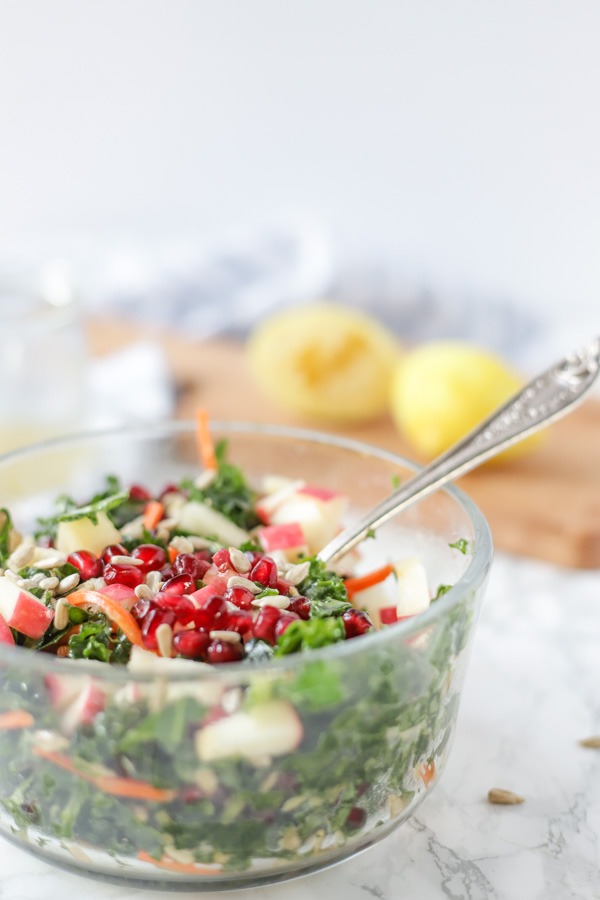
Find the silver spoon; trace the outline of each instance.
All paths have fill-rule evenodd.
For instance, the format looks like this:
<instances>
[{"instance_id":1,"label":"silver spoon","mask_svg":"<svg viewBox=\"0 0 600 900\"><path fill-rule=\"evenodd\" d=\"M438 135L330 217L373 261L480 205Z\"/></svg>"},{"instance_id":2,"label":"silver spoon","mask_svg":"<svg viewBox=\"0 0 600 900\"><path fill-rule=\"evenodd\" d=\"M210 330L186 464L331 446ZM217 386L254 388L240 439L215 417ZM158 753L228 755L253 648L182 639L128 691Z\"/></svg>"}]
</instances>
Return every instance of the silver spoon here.
<instances>
[{"instance_id":1,"label":"silver spoon","mask_svg":"<svg viewBox=\"0 0 600 900\"><path fill-rule=\"evenodd\" d=\"M563 416L580 403L593 384L600 370L600 338L595 338L579 351L571 354L534 379L520 392L485 419L462 439L420 471L401 487L330 541L317 555L322 561L329 562L345 553L366 537L368 533L452 480L471 470L492 457L536 432Z\"/></svg>"}]
</instances>

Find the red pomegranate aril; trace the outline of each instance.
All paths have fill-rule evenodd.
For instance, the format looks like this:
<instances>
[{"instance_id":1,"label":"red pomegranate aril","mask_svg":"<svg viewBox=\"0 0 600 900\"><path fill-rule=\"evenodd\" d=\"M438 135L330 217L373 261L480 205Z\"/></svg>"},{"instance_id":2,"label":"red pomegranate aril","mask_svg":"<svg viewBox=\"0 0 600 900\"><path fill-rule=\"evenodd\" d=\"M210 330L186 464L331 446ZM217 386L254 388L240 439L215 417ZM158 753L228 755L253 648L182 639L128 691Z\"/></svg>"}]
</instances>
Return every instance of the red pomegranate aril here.
<instances>
[{"instance_id":1,"label":"red pomegranate aril","mask_svg":"<svg viewBox=\"0 0 600 900\"><path fill-rule=\"evenodd\" d=\"M182 625L186 625L193 620L194 613L196 612L196 608L192 601L188 597L167 592L160 592L156 595L155 602L159 608L172 610L175 614L178 622Z\"/></svg>"},{"instance_id":2,"label":"red pomegranate aril","mask_svg":"<svg viewBox=\"0 0 600 900\"><path fill-rule=\"evenodd\" d=\"M300 617L296 613L285 610L281 615L275 625L274 634L275 642L279 638L294 621L299 621Z\"/></svg>"},{"instance_id":3,"label":"red pomegranate aril","mask_svg":"<svg viewBox=\"0 0 600 900\"><path fill-rule=\"evenodd\" d=\"M105 548L101 556L101 560L106 564L110 562L113 556L119 555L128 556L130 555L128 550L124 546L120 544L113 544Z\"/></svg>"},{"instance_id":4,"label":"red pomegranate aril","mask_svg":"<svg viewBox=\"0 0 600 900\"><path fill-rule=\"evenodd\" d=\"M252 632L254 621L254 617L252 613L248 611L239 610L238 612L228 612L225 618L225 626L226 630L234 631L243 636Z\"/></svg>"},{"instance_id":5,"label":"red pomegranate aril","mask_svg":"<svg viewBox=\"0 0 600 900\"><path fill-rule=\"evenodd\" d=\"M223 597L215 593L207 601L202 604L201 608L195 610L192 616L192 620L197 627L209 630L219 627L225 623L228 611L227 604Z\"/></svg>"},{"instance_id":6,"label":"red pomegranate aril","mask_svg":"<svg viewBox=\"0 0 600 900\"><path fill-rule=\"evenodd\" d=\"M250 562L253 568L260 560L264 558L265 554L260 551L247 551L246 554Z\"/></svg>"},{"instance_id":7,"label":"red pomegranate aril","mask_svg":"<svg viewBox=\"0 0 600 900\"><path fill-rule=\"evenodd\" d=\"M131 609L131 613L138 622L141 622L150 611L154 608L156 608L156 604L152 601L139 599Z\"/></svg>"},{"instance_id":8,"label":"red pomegranate aril","mask_svg":"<svg viewBox=\"0 0 600 900\"><path fill-rule=\"evenodd\" d=\"M241 660L243 656L243 648L241 642L232 643L220 640L212 640L208 646L206 654L207 661L210 663L218 663L235 662Z\"/></svg>"},{"instance_id":9,"label":"red pomegranate aril","mask_svg":"<svg viewBox=\"0 0 600 900\"><path fill-rule=\"evenodd\" d=\"M239 586L237 586L227 589L224 595L225 599L232 603L240 609L243 610L251 610L251 605L255 595L249 589Z\"/></svg>"},{"instance_id":10,"label":"red pomegranate aril","mask_svg":"<svg viewBox=\"0 0 600 900\"><path fill-rule=\"evenodd\" d=\"M346 821L347 827L354 829L358 829L363 826L367 818L367 814L365 810L356 806L351 808Z\"/></svg>"},{"instance_id":11,"label":"red pomegranate aril","mask_svg":"<svg viewBox=\"0 0 600 900\"><path fill-rule=\"evenodd\" d=\"M179 574L172 577L165 582L161 588L161 593L171 593L179 596L193 592L196 590L195 582L189 575Z\"/></svg>"},{"instance_id":12,"label":"red pomegranate aril","mask_svg":"<svg viewBox=\"0 0 600 900\"><path fill-rule=\"evenodd\" d=\"M275 588L278 580L278 573L277 566L274 560L270 556L265 556L255 564L250 573L249 579L253 581L258 582L268 588Z\"/></svg>"},{"instance_id":13,"label":"red pomegranate aril","mask_svg":"<svg viewBox=\"0 0 600 900\"><path fill-rule=\"evenodd\" d=\"M211 642L209 635L205 632L201 632L197 630L185 630L176 634L173 641L175 650L180 654L188 658L196 658L204 656L208 647Z\"/></svg>"},{"instance_id":14,"label":"red pomegranate aril","mask_svg":"<svg viewBox=\"0 0 600 900\"><path fill-rule=\"evenodd\" d=\"M351 609L342 614L342 619L346 633L348 639L361 635L372 629L373 626L368 614L361 610Z\"/></svg>"},{"instance_id":15,"label":"red pomegranate aril","mask_svg":"<svg viewBox=\"0 0 600 900\"><path fill-rule=\"evenodd\" d=\"M160 546L153 544L141 544L132 551L131 556L136 559L143 561L144 565L139 567L145 574L151 571L157 571L162 569L165 565L167 561L167 556L165 550Z\"/></svg>"},{"instance_id":16,"label":"red pomegranate aril","mask_svg":"<svg viewBox=\"0 0 600 900\"><path fill-rule=\"evenodd\" d=\"M310 619L311 602L309 599L303 596L299 596L292 599L288 608L288 610L297 614L301 619L306 620Z\"/></svg>"},{"instance_id":17,"label":"red pomegranate aril","mask_svg":"<svg viewBox=\"0 0 600 900\"><path fill-rule=\"evenodd\" d=\"M130 487L129 496L130 500L135 501L147 501L152 499L152 496L149 491L140 485L135 484Z\"/></svg>"},{"instance_id":18,"label":"red pomegranate aril","mask_svg":"<svg viewBox=\"0 0 600 900\"><path fill-rule=\"evenodd\" d=\"M82 582L92 578L97 578L102 576L104 566L101 560L89 551L85 550L81 550L70 554L67 558L67 562L77 568L79 572Z\"/></svg>"},{"instance_id":19,"label":"red pomegranate aril","mask_svg":"<svg viewBox=\"0 0 600 900\"><path fill-rule=\"evenodd\" d=\"M145 646L149 649L157 649L156 632L157 628L162 624L174 625L176 620L176 614L171 610L153 608L144 619L142 627L142 636Z\"/></svg>"},{"instance_id":20,"label":"red pomegranate aril","mask_svg":"<svg viewBox=\"0 0 600 900\"><path fill-rule=\"evenodd\" d=\"M167 483L163 488L159 495L159 499L162 500L165 495L174 493L178 494L182 493L182 492L179 486L173 483Z\"/></svg>"},{"instance_id":21,"label":"red pomegranate aril","mask_svg":"<svg viewBox=\"0 0 600 900\"><path fill-rule=\"evenodd\" d=\"M229 550L224 548L219 550L214 554L213 561L214 564L221 573L226 572L229 568L233 568Z\"/></svg>"},{"instance_id":22,"label":"red pomegranate aril","mask_svg":"<svg viewBox=\"0 0 600 900\"><path fill-rule=\"evenodd\" d=\"M194 554L186 553L181 552L177 556L172 565L173 576L183 574L190 576L194 581L200 580L207 570L210 565L203 562L196 558Z\"/></svg>"},{"instance_id":23,"label":"red pomegranate aril","mask_svg":"<svg viewBox=\"0 0 600 900\"><path fill-rule=\"evenodd\" d=\"M254 623L253 632L255 637L266 641L271 644L275 644L275 626L281 614L280 610L271 606L265 606L260 611Z\"/></svg>"},{"instance_id":24,"label":"red pomegranate aril","mask_svg":"<svg viewBox=\"0 0 600 900\"><path fill-rule=\"evenodd\" d=\"M203 562L208 562L210 566L212 562L212 555L208 549L202 549L194 551L194 556L199 560Z\"/></svg>"},{"instance_id":25,"label":"red pomegranate aril","mask_svg":"<svg viewBox=\"0 0 600 900\"><path fill-rule=\"evenodd\" d=\"M144 579L144 575L140 567L125 565L117 565L109 563L104 566L103 576L107 585L117 583L133 588L143 583Z\"/></svg>"},{"instance_id":26,"label":"red pomegranate aril","mask_svg":"<svg viewBox=\"0 0 600 900\"><path fill-rule=\"evenodd\" d=\"M289 596L289 591L291 586L289 582L285 581L284 579L278 578L277 582L275 586L279 594L283 596Z\"/></svg>"}]
</instances>

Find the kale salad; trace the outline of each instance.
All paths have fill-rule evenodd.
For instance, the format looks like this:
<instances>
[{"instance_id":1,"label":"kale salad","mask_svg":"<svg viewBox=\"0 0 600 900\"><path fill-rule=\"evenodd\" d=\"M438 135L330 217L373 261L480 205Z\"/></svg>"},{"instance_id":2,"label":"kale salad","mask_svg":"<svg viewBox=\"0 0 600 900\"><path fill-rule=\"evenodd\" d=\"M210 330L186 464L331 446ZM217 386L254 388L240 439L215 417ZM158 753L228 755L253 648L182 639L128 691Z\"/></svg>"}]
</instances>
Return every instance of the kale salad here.
<instances>
[{"instance_id":1,"label":"kale salad","mask_svg":"<svg viewBox=\"0 0 600 900\"><path fill-rule=\"evenodd\" d=\"M118 869L127 877L196 882L206 879L215 887L252 874L273 879L280 872L309 869L365 845L403 819L436 778L451 739L463 667L456 664L463 656L473 618L475 594L456 604L443 620L429 622L402 641L366 645L372 634L423 612L450 588L446 584L429 586L422 560L407 557L362 573L359 549L329 568L315 555L340 529L348 500L329 488L273 475L254 486L228 458L226 444L213 445L205 413L198 416L198 441L203 463L202 474L159 486L123 485L112 476L92 498L58 497L54 514L39 519L33 535L21 535L8 509L0 509L0 642L20 649L3 657L0 696L0 803L15 838L106 875ZM328 646L350 642L365 653L326 654ZM31 652L54 658L49 669L27 665ZM116 678L103 678L106 665L122 673ZM466 553L466 541L457 541L454 552Z\"/></svg>"}]
</instances>

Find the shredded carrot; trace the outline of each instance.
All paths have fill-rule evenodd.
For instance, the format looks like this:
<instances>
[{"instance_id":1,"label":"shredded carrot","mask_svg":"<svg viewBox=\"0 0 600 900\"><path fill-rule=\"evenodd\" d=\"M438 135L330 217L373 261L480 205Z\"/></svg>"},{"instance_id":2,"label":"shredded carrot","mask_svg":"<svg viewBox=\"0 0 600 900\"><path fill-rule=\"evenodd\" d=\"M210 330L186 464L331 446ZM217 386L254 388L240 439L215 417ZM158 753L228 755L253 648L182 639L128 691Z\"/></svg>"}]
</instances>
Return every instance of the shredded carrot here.
<instances>
[{"instance_id":1,"label":"shredded carrot","mask_svg":"<svg viewBox=\"0 0 600 900\"><path fill-rule=\"evenodd\" d=\"M347 579L343 582L350 597L359 592L375 585L383 581L393 573L394 569L392 565L389 564L379 569L373 571L365 575Z\"/></svg>"},{"instance_id":2,"label":"shredded carrot","mask_svg":"<svg viewBox=\"0 0 600 900\"><path fill-rule=\"evenodd\" d=\"M77 775L100 790L112 795L127 798L145 800L156 802L170 802L176 795L176 791L158 788L147 782L129 778L107 775L94 775L78 768L69 756L35 747L32 753L71 773Z\"/></svg>"},{"instance_id":3,"label":"shredded carrot","mask_svg":"<svg viewBox=\"0 0 600 900\"><path fill-rule=\"evenodd\" d=\"M121 630L132 643L144 647L140 628L132 615L123 606L113 599L97 591L89 590L80 590L68 595L68 603L74 606L81 606L94 605L107 615Z\"/></svg>"},{"instance_id":4,"label":"shredded carrot","mask_svg":"<svg viewBox=\"0 0 600 900\"><path fill-rule=\"evenodd\" d=\"M59 657L67 657L69 652L69 647L66 645L62 645L56 648L56 655Z\"/></svg>"},{"instance_id":5,"label":"shredded carrot","mask_svg":"<svg viewBox=\"0 0 600 900\"><path fill-rule=\"evenodd\" d=\"M177 548L170 546L168 549L168 555L169 561L172 565L173 564L180 551L177 550Z\"/></svg>"},{"instance_id":6,"label":"shredded carrot","mask_svg":"<svg viewBox=\"0 0 600 900\"><path fill-rule=\"evenodd\" d=\"M421 778L426 788L428 788L435 775L435 763L431 760L429 763L421 762L417 769L418 774Z\"/></svg>"},{"instance_id":7,"label":"shredded carrot","mask_svg":"<svg viewBox=\"0 0 600 900\"><path fill-rule=\"evenodd\" d=\"M171 871L189 874L202 874L206 875L215 874L220 874L220 867L211 867L199 864L189 864L178 862L167 857L157 860L145 851L142 850L138 852L138 859L164 869Z\"/></svg>"},{"instance_id":8,"label":"shredded carrot","mask_svg":"<svg viewBox=\"0 0 600 900\"><path fill-rule=\"evenodd\" d=\"M163 517L165 509L164 505L159 501L154 500L147 503L144 510L143 526L149 531L153 530L158 524Z\"/></svg>"},{"instance_id":9,"label":"shredded carrot","mask_svg":"<svg viewBox=\"0 0 600 900\"><path fill-rule=\"evenodd\" d=\"M34 717L28 712L22 709L8 711L0 714L0 730L14 730L31 727L35 722Z\"/></svg>"},{"instance_id":10,"label":"shredded carrot","mask_svg":"<svg viewBox=\"0 0 600 900\"><path fill-rule=\"evenodd\" d=\"M219 468L215 452L214 445L210 430L208 411L204 408L199 408L196 412L196 434L199 453L202 463L206 469L215 471Z\"/></svg>"}]
</instances>

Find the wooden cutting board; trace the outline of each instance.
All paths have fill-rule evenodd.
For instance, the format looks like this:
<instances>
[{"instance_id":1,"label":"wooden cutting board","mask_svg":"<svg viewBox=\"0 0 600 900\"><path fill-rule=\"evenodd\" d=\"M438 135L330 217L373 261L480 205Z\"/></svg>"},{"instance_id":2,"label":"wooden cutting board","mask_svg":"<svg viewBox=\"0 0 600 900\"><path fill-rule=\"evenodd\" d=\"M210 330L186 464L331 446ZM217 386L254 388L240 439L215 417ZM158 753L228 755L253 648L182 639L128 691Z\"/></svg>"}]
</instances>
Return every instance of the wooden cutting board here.
<instances>
[{"instance_id":1,"label":"wooden cutting board","mask_svg":"<svg viewBox=\"0 0 600 900\"><path fill-rule=\"evenodd\" d=\"M600 402L589 400L567 417L549 428L547 439L535 453L523 459L501 464L490 464L462 478L458 483L478 504L489 522L496 548L572 567L600 568ZM292 416L275 407L256 390L248 374L241 344L221 341L189 342L180 337L148 330L123 322L94 321L89 324L89 337L93 352L101 356L142 338L157 339L165 349L177 388L177 417L189 418L198 405L206 406L215 417L316 427L314 423ZM363 426L325 428L414 458L414 454L395 429L388 417Z\"/></svg>"}]
</instances>

